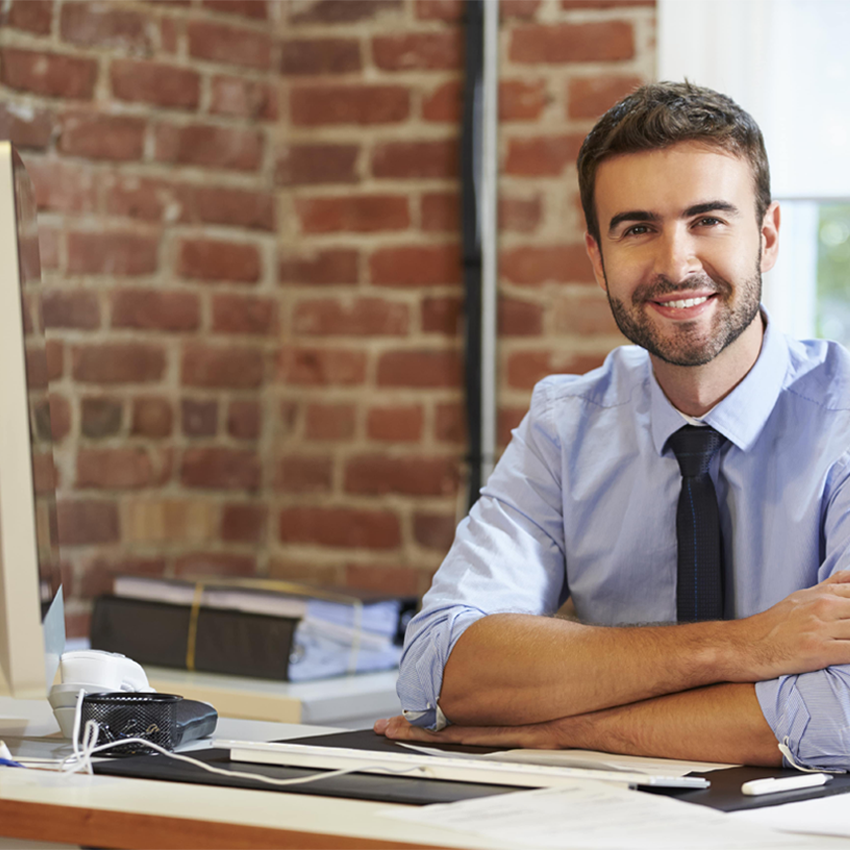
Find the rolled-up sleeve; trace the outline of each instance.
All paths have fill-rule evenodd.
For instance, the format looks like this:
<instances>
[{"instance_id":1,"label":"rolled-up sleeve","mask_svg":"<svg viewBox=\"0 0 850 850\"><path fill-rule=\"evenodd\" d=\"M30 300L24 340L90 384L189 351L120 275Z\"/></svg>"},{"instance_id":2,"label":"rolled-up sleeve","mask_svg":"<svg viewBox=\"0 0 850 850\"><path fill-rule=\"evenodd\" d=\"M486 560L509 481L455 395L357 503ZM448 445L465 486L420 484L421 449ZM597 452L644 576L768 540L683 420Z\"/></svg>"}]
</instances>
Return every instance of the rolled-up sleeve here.
<instances>
[{"instance_id":1,"label":"rolled-up sleeve","mask_svg":"<svg viewBox=\"0 0 850 850\"><path fill-rule=\"evenodd\" d=\"M534 392L531 408L468 517L459 526L452 546L423 601L423 609L408 625L397 690L406 717L415 724L439 729L446 722L438 706L444 666L458 639L471 624L487 615L506 612L553 614L569 595L566 586L560 473L560 448L550 421L551 413L545 380Z\"/></svg>"}]
</instances>

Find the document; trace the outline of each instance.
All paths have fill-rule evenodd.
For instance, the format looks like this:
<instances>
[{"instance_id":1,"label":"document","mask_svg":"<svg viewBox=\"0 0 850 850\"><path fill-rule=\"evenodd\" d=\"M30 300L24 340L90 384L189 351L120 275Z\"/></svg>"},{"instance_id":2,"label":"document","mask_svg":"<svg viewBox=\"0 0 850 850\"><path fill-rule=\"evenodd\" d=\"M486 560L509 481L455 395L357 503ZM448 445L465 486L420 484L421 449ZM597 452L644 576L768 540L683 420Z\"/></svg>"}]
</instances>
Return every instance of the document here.
<instances>
[{"instance_id":1,"label":"document","mask_svg":"<svg viewBox=\"0 0 850 850\"><path fill-rule=\"evenodd\" d=\"M848 817L848 804L850 800L846 794L834 795L796 802L730 813L729 817L742 824L759 825L769 825L774 828L785 832L815 834L827 836L837 836L850 838L850 817Z\"/></svg>"},{"instance_id":2,"label":"document","mask_svg":"<svg viewBox=\"0 0 850 850\"><path fill-rule=\"evenodd\" d=\"M739 850L760 850L764 848L798 848L810 846L805 838L781 833L768 827L730 819L728 815L708 808L657 795L624 789L614 785L584 780L572 786L519 792L446 804L436 804L414 809L388 809L381 812L383 816L479 835L495 840L535 848L598 850L621 850L626 846L633 850L706 850L727 847Z\"/></svg>"}]
</instances>

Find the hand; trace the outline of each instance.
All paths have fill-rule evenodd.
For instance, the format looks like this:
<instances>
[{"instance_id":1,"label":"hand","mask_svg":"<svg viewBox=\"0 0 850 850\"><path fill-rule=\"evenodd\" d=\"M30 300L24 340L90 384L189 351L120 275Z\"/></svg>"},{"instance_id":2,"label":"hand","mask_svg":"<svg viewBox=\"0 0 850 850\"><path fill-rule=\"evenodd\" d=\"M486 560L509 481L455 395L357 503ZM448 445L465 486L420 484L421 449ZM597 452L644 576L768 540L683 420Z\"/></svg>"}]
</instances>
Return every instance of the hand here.
<instances>
[{"instance_id":1,"label":"hand","mask_svg":"<svg viewBox=\"0 0 850 850\"><path fill-rule=\"evenodd\" d=\"M556 723L543 723L520 726L463 726L449 725L437 733L411 724L401 715L392 718L377 720L373 727L375 732L394 740L408 741L426 744L444 743L511 748L542 749L555 749L561 748L556 733Z\"/></svg>"},{"instance_id":2,"label":"hand","mask_svg":"<svg viewBox=\"0 0 850 850\"><path fill-rule=\"evenodd\" d=\"M764 612L729 624L736 636L737 665L730 673L729 681L756 681L773 678L780 675L810 672L834 665L850 663L850 571L841 571L813 587L797 591Z\"/></svg>"}]
</instances>

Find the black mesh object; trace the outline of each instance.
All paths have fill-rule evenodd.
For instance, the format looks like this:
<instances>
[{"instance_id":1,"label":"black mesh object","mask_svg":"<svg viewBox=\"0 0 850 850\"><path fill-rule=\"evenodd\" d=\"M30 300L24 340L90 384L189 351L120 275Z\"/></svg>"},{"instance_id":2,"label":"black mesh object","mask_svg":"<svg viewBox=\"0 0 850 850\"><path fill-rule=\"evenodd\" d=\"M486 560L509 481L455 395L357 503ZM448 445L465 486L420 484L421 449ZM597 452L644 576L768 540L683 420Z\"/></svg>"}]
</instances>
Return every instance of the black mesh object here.
<instances>
[{"instance_id":1,"label":"black mesh object","mask_svg":"<svg viewBox=\"0 0 850 850\"><path fill-rule=\"evenodd\" d=\"M152 742L170 751L177 745L177 705L183 698L172 694L115 692L86 695L83 701L80 731L81 739L87 720L95 720L99 726L97 745L133 738L141 738ZM155 752L150 748L135 743L108 749L97 755L124 756Z\"/></svg>"}]
</instances>

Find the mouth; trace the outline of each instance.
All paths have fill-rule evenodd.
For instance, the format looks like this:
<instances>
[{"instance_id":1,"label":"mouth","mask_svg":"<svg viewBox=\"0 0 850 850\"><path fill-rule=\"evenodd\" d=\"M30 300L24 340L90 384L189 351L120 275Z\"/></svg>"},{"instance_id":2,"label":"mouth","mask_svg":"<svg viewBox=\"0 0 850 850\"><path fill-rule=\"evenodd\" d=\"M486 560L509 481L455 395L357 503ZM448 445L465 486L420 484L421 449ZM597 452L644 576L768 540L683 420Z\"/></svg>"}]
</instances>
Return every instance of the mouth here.
<instances>
[{"instance_id":1,"label":"mouth","mask_svg":"<svg viewBox=\"0 0 850 850\"><path fill-rule=\"evenodd\" d=\"M690 319L695 318L708 308L717 297L717 293L695 294L684 297L681 293L648 300L649 304L657 311L668 318L677 319Z\"/></svg>"},{"instance_id":2,"label":"mouth","mask_svg":"<svg viewBox=\"0 0 850 850\"><path fill-rule=\"evenodd\" d=\"M677 309L690 308L706 302L711 296L698 296L700 297L655 302L664 306Z\"/></svg>"}]
</instances>

